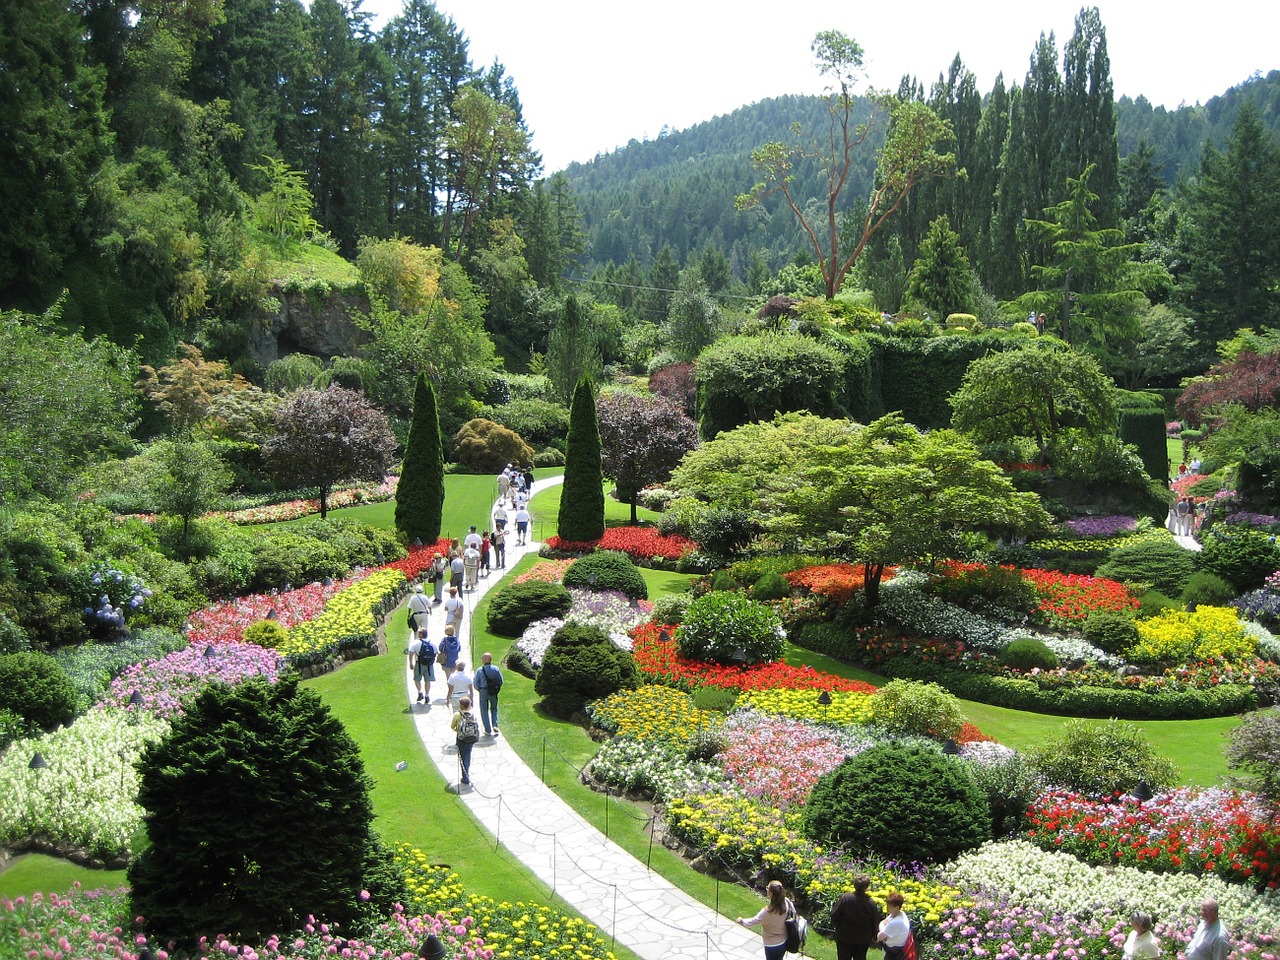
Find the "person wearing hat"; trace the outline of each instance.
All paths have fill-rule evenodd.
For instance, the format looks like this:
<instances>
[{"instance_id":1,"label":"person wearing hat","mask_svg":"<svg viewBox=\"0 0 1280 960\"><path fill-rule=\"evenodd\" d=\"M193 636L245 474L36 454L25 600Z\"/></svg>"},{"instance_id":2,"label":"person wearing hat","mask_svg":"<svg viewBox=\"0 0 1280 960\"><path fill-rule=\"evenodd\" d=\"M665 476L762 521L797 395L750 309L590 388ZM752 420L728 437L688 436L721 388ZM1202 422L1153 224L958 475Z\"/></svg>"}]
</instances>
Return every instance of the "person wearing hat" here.
<instances>
[{"instance_id":1,"label":"person wearing hat","mask_svg":"<svg viewBox=\"0 0 1280 960\"><path fill-rule=\"evenodd\" d=\"M417 634L420 629L425 630L431 611L431 603L424 594L424 587L420 584L415 584L413 591L408 603L408 625L412 636Z\"/></svg>"}]
</instances>

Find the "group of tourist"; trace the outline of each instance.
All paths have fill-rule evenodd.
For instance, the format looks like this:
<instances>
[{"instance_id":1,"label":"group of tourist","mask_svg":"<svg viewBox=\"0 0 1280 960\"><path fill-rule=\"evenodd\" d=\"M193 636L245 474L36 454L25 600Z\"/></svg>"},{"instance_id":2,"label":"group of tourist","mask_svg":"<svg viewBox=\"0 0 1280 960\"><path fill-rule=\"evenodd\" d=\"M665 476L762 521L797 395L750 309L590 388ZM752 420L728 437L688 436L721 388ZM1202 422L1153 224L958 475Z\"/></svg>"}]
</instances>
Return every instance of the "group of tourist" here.
<instances>
[{"instance_id":1,"label":"group of tourist","mask_svg":"<svg viewBox=\"0 0 1280 960\"><path fill-rule=\"evenodd\" d=\"M883 949L885 960L915 960L914 940L909 918L902 910L904 899L900 893L892 891L886 898L887 914L868 893L871 881L869 876L862 874L855 877L853 891L842 894L834 904L830 919L837 950L837 960L866 960L868 949L874 945ZM761 927L765 960L783 960L787 944L787 920L795 916L795 905L786 897L782 884L775 880L766 886L767 903L753 918L737 918L740 925ZM1219 904L1208 898L1201 905L1199 923L1183 954L1186 960L1226 960L1231 951L1230 936L1219 918ZM1137 911L1130 916L1130 929L1123 948L1122 960L1154 960L1161 955L1160 941L1154 935L1152 917L1147 912Z\"/></svg>"}]
</instances>

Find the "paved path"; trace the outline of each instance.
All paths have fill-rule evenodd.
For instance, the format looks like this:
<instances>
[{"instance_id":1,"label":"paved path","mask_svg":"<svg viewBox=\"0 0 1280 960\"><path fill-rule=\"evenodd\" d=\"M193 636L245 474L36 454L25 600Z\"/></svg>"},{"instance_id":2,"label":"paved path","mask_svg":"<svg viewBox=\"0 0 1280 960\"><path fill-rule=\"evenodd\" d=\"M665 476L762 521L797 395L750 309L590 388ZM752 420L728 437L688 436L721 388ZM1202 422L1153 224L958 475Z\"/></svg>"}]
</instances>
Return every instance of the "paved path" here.
<instances>
[{"instance_id":1,"label":"paved path","mask_svg":"<svg viewBox=\"0 0 1280 960\"><path fill-rule=\"evenodd\" d=\"M418 731L430 757L462 802L508 850L563 898L610 936L646 960L757 960L762 951L758 928L746 930L684 893L600 833L546 786L501 736L482 739L473 749L470 786L461 786L449 710L443 701L445 685L440 675L433 684L430 705L413 704L416 695L411 673L406 670L406 689ZM480 580L468 599L467 627L476 602L501 580L496 569L492 577ZM536 552L538 543L516 547L513 530L508 537L507 570L528 552ZM469 673L483 651L470 648L471 630L465 629L464 657ZM561 482L562 476L535 482L534 493ZM500 709L528 709L503 704Z\"/></svg>"}]
</instances>

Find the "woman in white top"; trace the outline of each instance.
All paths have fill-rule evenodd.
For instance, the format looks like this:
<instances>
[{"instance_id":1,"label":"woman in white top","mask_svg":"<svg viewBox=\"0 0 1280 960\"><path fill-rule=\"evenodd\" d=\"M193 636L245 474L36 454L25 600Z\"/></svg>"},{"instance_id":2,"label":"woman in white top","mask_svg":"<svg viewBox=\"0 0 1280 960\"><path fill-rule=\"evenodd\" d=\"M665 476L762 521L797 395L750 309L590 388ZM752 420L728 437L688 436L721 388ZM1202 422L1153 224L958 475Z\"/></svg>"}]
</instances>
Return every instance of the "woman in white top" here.
<instances>
[{"instance_id":1,"label":"woman in white top","mask_svg":"<svg viewBox=\"0 0 1280 960\"><path fill-rule=\"evenodd\" d=\"M1152 919L1149 913L1135 910L1130 919L1132 929L1128 935L1123 948L1123 960L1139 960L1143 958L1154 960L1160 956L1160 943L1152 932Z\"/></svg>"},{"instance_id":2,"label":"woman in white top","mask_svg":"<svg viewBox=\"0 0 1280 960\"><path fill-rule=\"evenodd\" d=\"M892 892L886 899L888 914L880 923L877 939L884 947L885 960L895 960L902 957L907 940L910 934L910 920L902 910L904 899L900 893Z\"/></svg>"},{"instance_id":3,"label":"woman in white top","mask_svg":"<svg viewBox=\"0 0 1280 960\"><path fill-rule=\"evenodd\" d=\"M768 903L752 918L737 917L738 924L748 927L759 925L761 929L765 960L783 960L786 950L786 919L788 912L789 903L785 896L782 884L775 880L767 884Z\"/></svg>"},{"instance_id":4,"label":"woman in white top","mask_svg":"<svg viewBox=\"0 0 1280 960\"><path fill-rule=\"evenodd\" d=\"M465 665L463 661L457 660L454 671L447 679L449 690L445 703L455 709L459 709L455 705L465 698L472 702L474 701L474 692L472 678L464 669Z\"/></svg>"}]
</instances>

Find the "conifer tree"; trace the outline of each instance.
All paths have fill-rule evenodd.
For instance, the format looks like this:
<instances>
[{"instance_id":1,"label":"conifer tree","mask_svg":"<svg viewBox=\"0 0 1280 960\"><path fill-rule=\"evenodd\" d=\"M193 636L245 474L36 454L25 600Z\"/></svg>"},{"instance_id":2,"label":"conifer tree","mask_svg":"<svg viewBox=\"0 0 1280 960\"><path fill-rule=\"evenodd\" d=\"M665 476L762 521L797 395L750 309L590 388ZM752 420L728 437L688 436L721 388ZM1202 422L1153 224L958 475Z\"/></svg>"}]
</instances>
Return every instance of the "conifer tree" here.
<instances>
[{"instance_id":1,"label":"conifer tree","mask_svg":"<svg viewBox=\"0 0 1280 960\"><path fill-rule=\"evenodd\" d=\"M425 373L420 375L415 390L413 414L396 498L395 517L396 527L411 541L416 538L429 545L438 539L441 531L443 505L445 496L443 448L436 395L433 386Z\"/></svg>"},{"instance_id":2,"label":"conifer tree","mask_svg":"<svg viewBox=\"0 0 1280 960\"><path fill-rule=\"evenodd\" d=\"M601 440L597 416L595 392L591 379L583 376L574 391L567 439L565 468L557 533L562 540L573 542L595 541L602 537L604 532L604 502Z\"/></svg>"}]
</instances>

